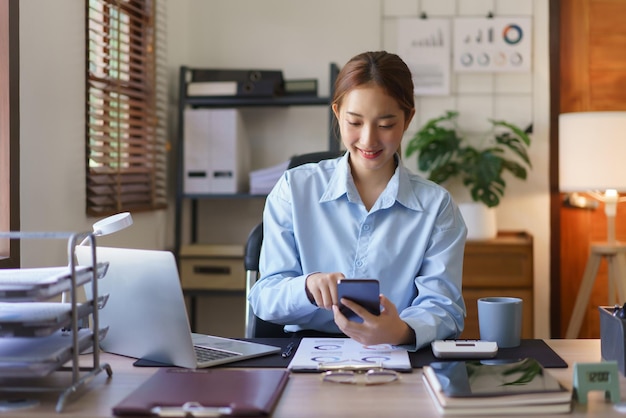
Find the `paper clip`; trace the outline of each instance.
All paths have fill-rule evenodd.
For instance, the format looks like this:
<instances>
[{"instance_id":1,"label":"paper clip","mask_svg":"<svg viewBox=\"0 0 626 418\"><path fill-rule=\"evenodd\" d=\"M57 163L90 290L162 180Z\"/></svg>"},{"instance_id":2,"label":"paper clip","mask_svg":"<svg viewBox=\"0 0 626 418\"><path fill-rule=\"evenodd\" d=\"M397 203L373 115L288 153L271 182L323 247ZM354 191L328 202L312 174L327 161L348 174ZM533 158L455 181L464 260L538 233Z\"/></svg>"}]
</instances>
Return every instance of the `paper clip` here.
<instances>
[{"instance_id":1,"label":"paper clip","mask_svg":"<svg viewBox=\"0 0 626 418\"><path fill-rule=\"evenodd\" d=\"M197 417L216 417L232 415L233 413L233 409L229 407L206 407L197 402L187 402L179 407L166 407L158 406L151 408L151 413L158 416L167 417L186 417L190 416Z\"/></svg>"}]
</instances>

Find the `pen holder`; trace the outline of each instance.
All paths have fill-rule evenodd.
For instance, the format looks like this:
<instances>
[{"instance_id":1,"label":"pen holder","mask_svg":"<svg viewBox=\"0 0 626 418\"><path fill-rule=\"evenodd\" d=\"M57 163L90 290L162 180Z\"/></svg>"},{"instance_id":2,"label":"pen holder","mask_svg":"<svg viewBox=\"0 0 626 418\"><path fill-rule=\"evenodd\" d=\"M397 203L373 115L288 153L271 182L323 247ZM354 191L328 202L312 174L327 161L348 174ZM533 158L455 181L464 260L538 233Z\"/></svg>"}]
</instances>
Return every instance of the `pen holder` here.
<instances>
[{"instance_id":1,"label":"pen holder","mask_svg":"<svg viewBox=\"0 0 626 418\"><path fill-rule=\"evenodd\" d=\"M610 307L599 307L600 317L601 351L602 360L617 361L618 367L622 375L626 376L626 352L625 348L626 344L625 332L626 320L613 315L616 308Z\"/></svg>"}]
</instances>

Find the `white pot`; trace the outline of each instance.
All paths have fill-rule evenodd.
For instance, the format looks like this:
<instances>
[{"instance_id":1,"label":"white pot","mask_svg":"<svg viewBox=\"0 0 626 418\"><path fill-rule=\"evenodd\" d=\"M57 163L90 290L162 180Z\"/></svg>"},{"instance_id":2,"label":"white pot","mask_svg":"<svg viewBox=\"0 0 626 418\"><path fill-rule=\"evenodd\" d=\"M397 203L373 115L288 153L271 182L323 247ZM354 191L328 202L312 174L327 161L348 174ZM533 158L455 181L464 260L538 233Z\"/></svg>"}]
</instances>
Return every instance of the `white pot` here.
<instances>
[{"instance_id":1,"label":"white pot","mask_svg":"<svg viewBox=\"0 0 626 418\"><path fill-rule=\"evenodd\" d=\"M462 203L458 205L465 222L468 229L467 240L476 240L491 239L495 238L497 234L496 215L495 208L490 208L481 203L473 202L471 203Z\"/></svg>"}]
</instances>

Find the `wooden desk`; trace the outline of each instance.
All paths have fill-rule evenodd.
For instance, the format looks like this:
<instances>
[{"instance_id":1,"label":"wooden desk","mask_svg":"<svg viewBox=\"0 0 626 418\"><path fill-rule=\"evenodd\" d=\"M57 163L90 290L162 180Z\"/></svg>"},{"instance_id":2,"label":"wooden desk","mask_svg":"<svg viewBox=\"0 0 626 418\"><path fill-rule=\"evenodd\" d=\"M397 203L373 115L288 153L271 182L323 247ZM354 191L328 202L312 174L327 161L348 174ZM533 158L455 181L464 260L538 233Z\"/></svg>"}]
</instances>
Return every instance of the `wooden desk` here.
<instances>
[{"instance_id":1,"label":"wooden desk","mask_svg":"<svg viewBox=\"0 0 626 418\"><path fill-rule=\"evenodd\" d=\"M421 380L421 369L416 369L412 374L402 374L400 382L379 386L366 386L329 384L321 382L317 374L293 374L276 408L273 417L378 417L439 417ZM111 417L111 408L154 373L158 369L150 368L136 368L132 366L132 359L106 354L102 354L102 360L108 362L113 367L113 377L107 382L106 376L98 376L91 384L89 390L77 398L70 400L61 414L55 414L56 394L40 395L41 405L36 408L11 413L11 417ZM571 366L566 369L549 369L566 387L571 388L574 362L594 362L600 360L600 340L547 340L548 344ZM605 402L603 393L591 392L588 405L579 405L574 401L572 417L623 417L624 415L614 410L613 405ZM620 384L622 399L626 399L626 377L620 375Z\"/></svg>"}]
</instances>

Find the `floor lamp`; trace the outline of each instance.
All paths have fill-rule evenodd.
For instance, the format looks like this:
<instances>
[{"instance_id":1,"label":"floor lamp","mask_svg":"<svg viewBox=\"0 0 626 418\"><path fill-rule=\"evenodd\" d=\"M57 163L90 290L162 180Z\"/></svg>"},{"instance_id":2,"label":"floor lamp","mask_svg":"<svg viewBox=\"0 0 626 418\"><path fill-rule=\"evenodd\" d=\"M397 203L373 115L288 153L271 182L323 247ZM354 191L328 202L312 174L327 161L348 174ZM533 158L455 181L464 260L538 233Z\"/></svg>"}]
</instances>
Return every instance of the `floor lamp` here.
<instances>
[{"instance_id":1,"label":"floor lamp","mask_svg":"<svg viewBox=\"0 0 626 418\"><path fill-rule=\"evenodd\" d=\"M606 259L608 267L609 291L609 304L614 304L616 288L620 302L626 302L626 245L617 241L615 237L615 219L618 203L625 199L619 196L619 191L626 191L626 165L623 160L626 153L626 112L614 111L612 112L586 112L566 113L559 115L559 184L561 192L584 192L596 199L604 202L607 219L607 240L603 242L593 242L590 247L590 253L566 333L566 338L577 338L590 297L593 285L602 259Z\"/></svg>"}]
</instances>

